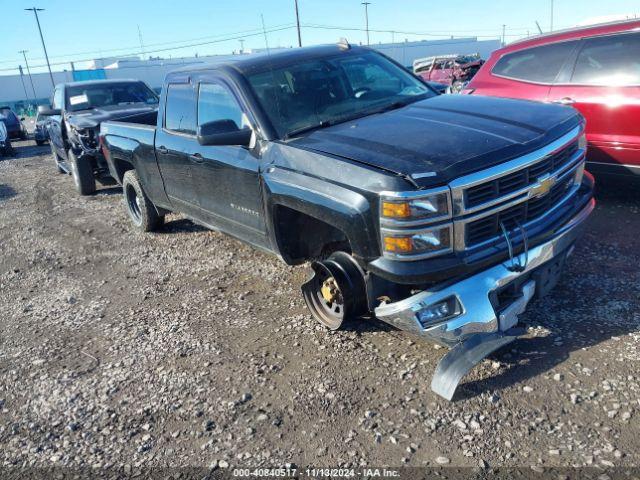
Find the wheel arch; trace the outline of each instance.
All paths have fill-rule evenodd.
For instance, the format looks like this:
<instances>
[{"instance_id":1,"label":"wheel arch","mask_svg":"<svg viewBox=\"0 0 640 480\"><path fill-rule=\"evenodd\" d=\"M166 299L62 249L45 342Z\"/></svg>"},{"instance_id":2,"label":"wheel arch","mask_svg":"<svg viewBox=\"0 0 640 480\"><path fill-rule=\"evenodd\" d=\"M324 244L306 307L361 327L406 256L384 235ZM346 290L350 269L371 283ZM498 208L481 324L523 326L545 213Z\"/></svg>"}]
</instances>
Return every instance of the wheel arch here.
<instances>
[{"instance_id":1,"label":"wheel arch","mask_svg":"<svg viewBox=\"0 0 640 480\"><path fill-rule=\"evenodd\" d=\"M342 250L347 251L357 258L372 258L378 255L378 244L370 203L362 194L333 183L294 172L282 170L276 170L265 176L267 203L267 219L273 234L273 242L284 260L290 264L300 263L332 253L323 249L333 243Z\"/></svg>"}]
</instances>

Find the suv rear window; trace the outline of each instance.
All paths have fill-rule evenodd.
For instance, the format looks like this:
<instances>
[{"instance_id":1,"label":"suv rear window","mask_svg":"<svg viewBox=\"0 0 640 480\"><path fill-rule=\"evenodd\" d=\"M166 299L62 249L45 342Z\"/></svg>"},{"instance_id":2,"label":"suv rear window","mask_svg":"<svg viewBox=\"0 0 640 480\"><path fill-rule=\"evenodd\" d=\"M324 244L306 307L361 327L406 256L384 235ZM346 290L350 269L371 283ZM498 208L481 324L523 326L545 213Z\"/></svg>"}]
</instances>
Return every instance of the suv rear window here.
<instances>
[{"instance_id":1,"label":"suv rear window","mask_svg":"<svg viewBox=\"0 0 640 480\"><path fill-rule=\"evenodd\" d=\"M578 41L571 41L531 48L504 55L496 64L492 70L492 74L505 77L522 80L541 83L553 83L568 56L572 52Z\"/></svg>"},{"instance_id":2,"label":"suv rear window","mask_svg":"<svg viewBox=\"0 0 640 480\"><path fill-rule=\"evenodd\" d=\"M616 86L627 85L640 85L640 34L625 34L619 35L593 38L585 40L584 45L578 56L571 83L578 84L591 84Z\"/></svg>"}]
</instances>

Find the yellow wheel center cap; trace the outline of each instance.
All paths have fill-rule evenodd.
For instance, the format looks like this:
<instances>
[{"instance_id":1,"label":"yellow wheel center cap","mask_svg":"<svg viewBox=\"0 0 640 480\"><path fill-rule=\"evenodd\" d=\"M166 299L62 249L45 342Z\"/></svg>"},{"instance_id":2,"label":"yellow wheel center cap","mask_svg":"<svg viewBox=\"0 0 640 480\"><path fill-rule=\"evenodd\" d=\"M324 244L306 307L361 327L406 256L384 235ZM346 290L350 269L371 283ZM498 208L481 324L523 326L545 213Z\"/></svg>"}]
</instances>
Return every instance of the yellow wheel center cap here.
<instances>
[{"instance_id":1,"label":"yellow wheel center cap","mask_svg":"<svg viewBox=\"0 0 640 480\"><path fill-rule=\"evenodd\" d=\"M321 289L321 293L325 301L330 302L334 301L336 290L337 292L337 287L335 281L332 277L323 282Z\"/></svg>"}]
</instances>

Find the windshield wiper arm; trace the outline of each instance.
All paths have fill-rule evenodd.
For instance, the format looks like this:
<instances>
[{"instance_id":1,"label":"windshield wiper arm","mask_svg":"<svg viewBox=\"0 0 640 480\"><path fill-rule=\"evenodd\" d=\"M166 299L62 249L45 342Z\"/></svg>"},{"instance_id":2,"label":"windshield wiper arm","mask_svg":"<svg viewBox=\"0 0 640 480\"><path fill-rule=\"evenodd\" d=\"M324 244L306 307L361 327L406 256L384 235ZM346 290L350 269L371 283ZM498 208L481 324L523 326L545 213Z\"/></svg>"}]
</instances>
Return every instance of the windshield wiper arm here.
<instances>
[{"instance_id":1,"label":"windshield wiper arm","mask_svg":"<svg viewBox=\"0 0 640 480\"><path fill-rule=\"evenodd\" d=\"M368 116L377 114L396 109L401 108L424 98L423 94L415 96L404 100L399 100L388 105L373 109L365 110L341 117L330 120L326 120L322 121L317 124L313 124L308 126L293 130L285 135L287 139L294 137L307 132L335 125L340 123L344 123Z\"/></svg>"},{"instance_id":2,"label":"windshield wiper arm","mask_svg":"<svg viewBox=\"0 0 640 480\"><path fill-rule=\"evenodd\" d=\"M321 122L296 129L291 131L286 134L287 139L318 129L325 128L333 125L336 123L333 121L323 120Z\"/></svg>"}]
</instances>

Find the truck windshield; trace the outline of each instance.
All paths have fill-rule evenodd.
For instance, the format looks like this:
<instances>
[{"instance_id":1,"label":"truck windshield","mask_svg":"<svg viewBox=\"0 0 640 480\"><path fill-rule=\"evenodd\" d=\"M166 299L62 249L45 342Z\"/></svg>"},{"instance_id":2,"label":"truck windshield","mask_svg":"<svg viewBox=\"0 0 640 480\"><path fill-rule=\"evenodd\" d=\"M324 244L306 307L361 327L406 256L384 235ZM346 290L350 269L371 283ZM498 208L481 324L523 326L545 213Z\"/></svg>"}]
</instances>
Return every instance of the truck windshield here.
<instances>
[{"instance_id":1,"label":"truck windshield","mask_svg":"<svg viewBox=\"0 0 640 480\"><path fill-rule=\"evenodd\" d=\"M396 108L437 94L410 73L379 54L369 51L362 51L295 63L291 65L248 75L248 79L260 102L281 137L290 137L308 130L346 121L387 109Z\"/></svg>"},{"instance_id":2,"label":"truck windshield","mask_svg":"<svg viewBox=\"0 0 640 480\"><path fill-rule=\"evenodd\" d=\"M92 85L72 86L67 87L67 110L72 111L76 111L102 107L132 104L137 103L154 104L158 104L158 96L142 82L124 82L122 83L96 84Z\"/></svg>"}]
</instances>

